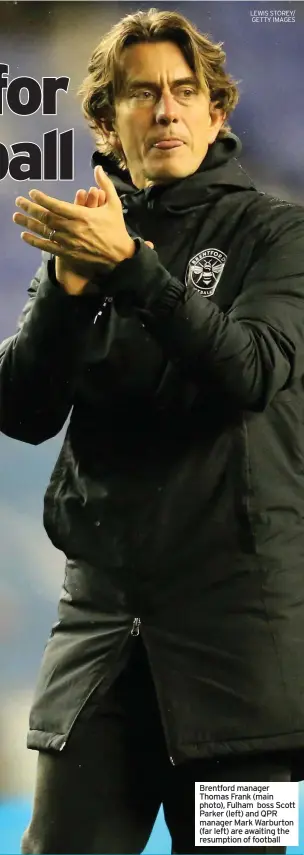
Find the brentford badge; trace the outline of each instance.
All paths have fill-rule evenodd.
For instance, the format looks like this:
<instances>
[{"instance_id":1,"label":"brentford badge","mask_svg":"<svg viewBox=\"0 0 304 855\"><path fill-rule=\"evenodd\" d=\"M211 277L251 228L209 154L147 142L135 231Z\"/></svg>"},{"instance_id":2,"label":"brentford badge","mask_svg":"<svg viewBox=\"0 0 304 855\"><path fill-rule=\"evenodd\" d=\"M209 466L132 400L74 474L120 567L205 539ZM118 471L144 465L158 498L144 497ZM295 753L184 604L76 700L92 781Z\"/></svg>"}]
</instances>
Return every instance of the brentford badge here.
<instances>
[{"instance_id":1,"label":"brentford badge","mask_svg":"<svg viewBox=\"0 0 304 855\"><path fill-rule=\"evenodd\" d=\"M214 294L222 273L225 263L227 259L227 255L219 250L214 248L210 248L201 251L190 260L187 268L185 281L187 286L191 285L205 297L210 297Z\"/></svg>"}]
</instances>

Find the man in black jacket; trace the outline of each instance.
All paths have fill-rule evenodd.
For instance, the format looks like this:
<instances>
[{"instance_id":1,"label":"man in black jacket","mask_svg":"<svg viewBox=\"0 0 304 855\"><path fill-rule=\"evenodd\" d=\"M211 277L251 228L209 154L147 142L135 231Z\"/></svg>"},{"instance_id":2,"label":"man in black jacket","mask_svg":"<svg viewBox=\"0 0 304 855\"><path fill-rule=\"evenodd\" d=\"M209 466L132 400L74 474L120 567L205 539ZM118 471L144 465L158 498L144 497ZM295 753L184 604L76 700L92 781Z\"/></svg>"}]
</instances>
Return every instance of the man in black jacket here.
<instances>
[{"instance_id":1,"label":"man in black jacket","mask_svg":"<svg viewBox=\"0 0 304 855\"><path fill-rule=\"evenodd\" d=\"M241 145L225 123L238 98L236 86L223 69L225 54L179 14L151 11L125 17L95 50L83 88L83 110L95 131L98 149L93 158L97 188L77 193L74 204L61 202L36 191L17 201L23 212L13 215L16 223L26 227L23 240L43 250L43 261L33 281L17 333L1 345L0 427L8 436L37 445L59 432L72 410L64 443L45 496L44 525L52 541L67 558L58 621L48 639L31 712L28 747L40 750L33 820L23 838L22 853L134 853L144 850L162 801L175 853L209 851L207 817L201 846L194 844L194 781L301 781L304 740L303 616L304 490L303 382L304 368L304 221L302 208L258 192L236 159ZM246 852L286 852L286 847L269 828L258 838L253 836ZM233 821L227 825L226 852L241 854ZM220 827L212 818L216 853L223 849Z\"/></svg>"}]
</instances>

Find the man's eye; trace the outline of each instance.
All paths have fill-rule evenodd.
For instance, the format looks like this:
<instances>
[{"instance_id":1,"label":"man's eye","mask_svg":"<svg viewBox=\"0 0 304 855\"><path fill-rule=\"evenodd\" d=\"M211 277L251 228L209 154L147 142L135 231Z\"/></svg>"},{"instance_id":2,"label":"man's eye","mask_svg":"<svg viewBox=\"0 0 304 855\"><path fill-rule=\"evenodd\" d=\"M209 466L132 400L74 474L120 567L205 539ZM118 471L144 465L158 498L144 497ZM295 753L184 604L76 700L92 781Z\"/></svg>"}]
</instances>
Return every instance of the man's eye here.
<instances>
[{"instance_id":1,"label":"man's eye","mask_svg":"<svg viewBox=\"0 0 304 855\"><path fill-rule=\"evenodd\" d=\"M146 100L150 97L153 97L153 93L151 91L147 90L138 90L132 93L133 97L140 98Z\"/></svg>"},{"instance_id":2,"label":"man's eye","mask_svg":"<svg viewBox=\"0 0 304 855\"><path fill-rule=\"evenodd\" d=\"M188 97L195 94L195 90L193 89L185 88L181 90L181 94L184 96Z\"/></svg>"}]
</instances>

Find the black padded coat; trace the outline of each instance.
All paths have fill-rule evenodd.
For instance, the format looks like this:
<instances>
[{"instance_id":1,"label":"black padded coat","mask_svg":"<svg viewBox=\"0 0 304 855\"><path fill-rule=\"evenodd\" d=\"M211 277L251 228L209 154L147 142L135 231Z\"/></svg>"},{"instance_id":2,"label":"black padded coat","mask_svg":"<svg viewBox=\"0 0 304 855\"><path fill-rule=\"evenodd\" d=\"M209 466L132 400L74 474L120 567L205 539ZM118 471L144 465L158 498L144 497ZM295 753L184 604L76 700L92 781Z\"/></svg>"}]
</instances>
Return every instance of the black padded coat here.
<instances>
[{"instance_id":1,"label":"black padded coat","mask_svg":"<svg viewBox=\"0 0 304 855\"><path fill-rule=\"evenodd\" d=\"M127 227L136 240L136 254L96 280L84 296L70 298L56 282L53 258L46 253L29 289L29 297L16 332L0 349L0 429L9 436L36 445L57 434L70 414L66 437L45 496L44 523L50 539L67 557L58 618L45 649L30 718L29 747L63 750L77 716L96 687L108 687L141 632L150 661L170 757L175 764L189 758L252 754L267 750L292 750L300 759L304 734L304 209L258 191L238 161L240 142L232 135L213 144L197 173L170 184L137 191L128 176L96 152L92 158L109 172L121 198ZM143 240L154 241L154 251Z\"/></svg>"}]
</instances>

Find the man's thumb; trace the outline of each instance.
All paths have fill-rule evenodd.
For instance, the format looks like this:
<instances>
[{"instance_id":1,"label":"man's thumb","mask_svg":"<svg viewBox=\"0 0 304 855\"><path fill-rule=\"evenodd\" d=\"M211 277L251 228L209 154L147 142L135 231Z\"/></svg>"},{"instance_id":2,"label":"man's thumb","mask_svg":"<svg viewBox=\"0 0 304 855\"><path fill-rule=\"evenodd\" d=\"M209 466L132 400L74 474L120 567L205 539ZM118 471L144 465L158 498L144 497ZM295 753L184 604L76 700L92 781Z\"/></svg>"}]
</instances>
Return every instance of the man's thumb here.
<instances>
[{"instance_id":1,"label":"man's thumb","mask_svg":"<svg viewBox=\"0 0 304 855\"><path fill-rule=\"evenodd\" d=\"M113 192L116 196L116 191L114 186L111 180L107 175L100 164L94 168L94 176L97 186L105 191L106 191L108 197Z\"/></svg>"}]
</instances>

